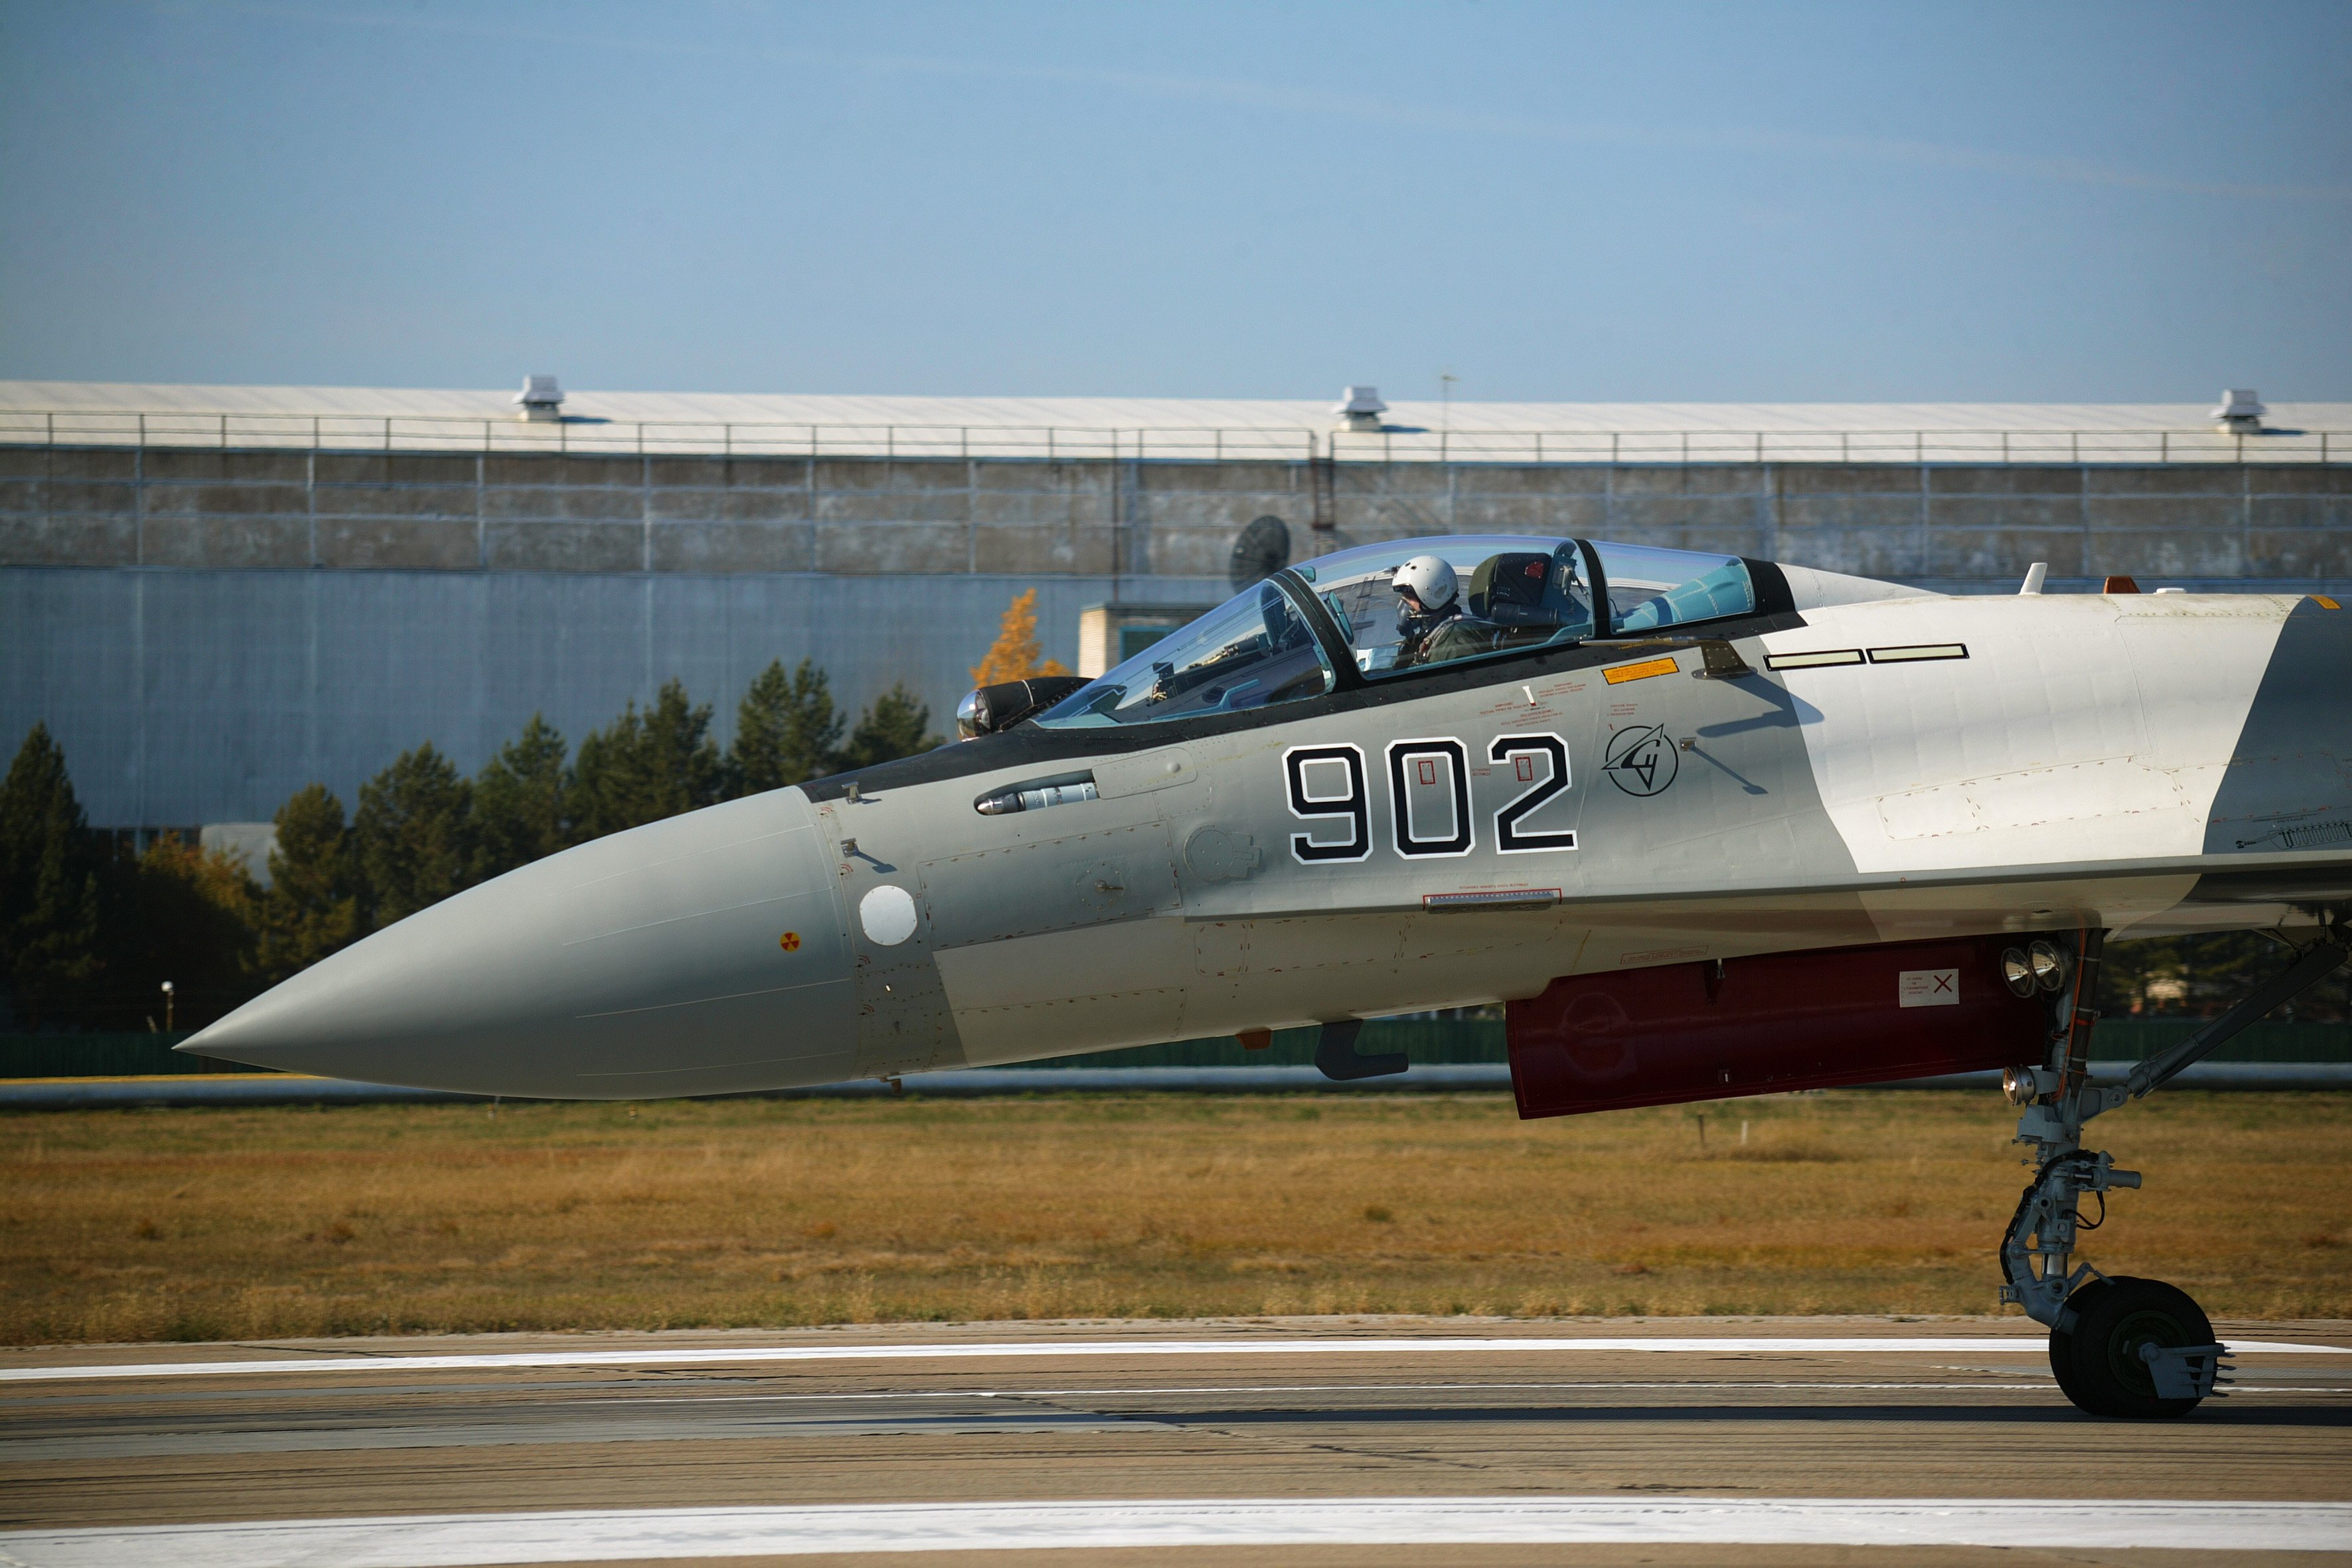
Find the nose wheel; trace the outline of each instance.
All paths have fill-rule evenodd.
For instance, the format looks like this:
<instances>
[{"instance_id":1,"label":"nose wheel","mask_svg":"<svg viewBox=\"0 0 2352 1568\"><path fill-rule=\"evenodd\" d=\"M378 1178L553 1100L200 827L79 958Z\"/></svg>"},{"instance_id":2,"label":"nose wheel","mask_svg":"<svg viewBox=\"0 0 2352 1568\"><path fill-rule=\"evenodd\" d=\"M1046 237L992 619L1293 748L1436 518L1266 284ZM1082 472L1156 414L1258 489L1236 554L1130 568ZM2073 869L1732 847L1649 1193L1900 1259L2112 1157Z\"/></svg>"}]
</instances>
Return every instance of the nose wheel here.
<instances>
[{"instance_id":1,"label":"nose wheel","mask_svg":"<svg viewBox=\"0 0 2352 1568\"><path fill-rule=\"evenodd\" d=\"M2098 1416L2163 1420L2184 1415L2214 1392L2226 1348L2216 1342L2208 1316L2187 1293L2163 1281L2125 1277L2094 1279L2068 1298L2064 1317L2072 1325L2053 1328L2048 1343L2052 1371L2061 1388L2077 1407Z\"/></svg>"}]
</instances>

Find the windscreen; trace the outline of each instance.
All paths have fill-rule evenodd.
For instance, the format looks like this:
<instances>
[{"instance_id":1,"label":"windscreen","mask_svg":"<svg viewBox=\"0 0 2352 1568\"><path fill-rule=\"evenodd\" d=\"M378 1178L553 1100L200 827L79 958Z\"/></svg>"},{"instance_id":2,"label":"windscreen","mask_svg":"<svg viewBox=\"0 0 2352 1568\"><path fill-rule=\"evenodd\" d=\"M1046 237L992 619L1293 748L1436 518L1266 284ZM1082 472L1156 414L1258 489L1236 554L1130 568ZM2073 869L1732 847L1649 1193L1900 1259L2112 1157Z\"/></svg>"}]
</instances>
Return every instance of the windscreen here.
<instances>
[{"instance_id":1,"label":"windscreen","mask_svg":"<svg viewBox=\"0 0 2352 1568\"><path fill-rule=\"evenodd\" d=\"M1616 633L1650 630L1690 621L1751 613L1755 607L1755 595L1748 569L1738 556L1596 542L1593 547L1604 573Z\"/></svg>"},{"instance_id":2,"label":"windscreen","mask_svg":"<svg viewBox=\"0 0 2352 1568\"><path fill-rule=\"evenodd\" d=\"M1301 563L1296 571L1308 579L1349 644L1360 670L1376 678L1507 650L1582 639L1592 634L1591 592L1583 576L1581 552L1573 541L1539 537L1465 535L1361 547ZM1418 586L1430 602L1399 593L1400 584Z\"/></svg>"},{"instance_id":3,"label":"windscreen","mask_svg":"<svg viewBox=\"0 0 2352 1568\"><path fill-rule=\"evenodd\" d=\"M1240 711L1323 694L1331 689L1333 675L1328 660L1296 605L1275 584L1266 581L1252 588L1092 681L1034 721L1045 727L1066 728L1142 723L1198 715Z\"/></svg>"}]
</instances>

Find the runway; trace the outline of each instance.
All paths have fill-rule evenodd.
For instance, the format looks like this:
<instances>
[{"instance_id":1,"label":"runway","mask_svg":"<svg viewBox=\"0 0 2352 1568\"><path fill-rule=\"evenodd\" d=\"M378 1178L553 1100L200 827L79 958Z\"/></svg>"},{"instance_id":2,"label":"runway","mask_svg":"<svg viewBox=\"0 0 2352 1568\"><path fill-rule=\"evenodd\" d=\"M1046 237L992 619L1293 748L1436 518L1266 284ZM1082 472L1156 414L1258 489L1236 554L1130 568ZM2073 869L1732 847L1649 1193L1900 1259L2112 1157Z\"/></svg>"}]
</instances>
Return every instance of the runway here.
<instances>
[{"instance_id":1,"label":"runway","mask_svg":"<svg viewBox=\"0 0 2352 1568\"><path fill-rule=\"evenodd\" d=\"M449 1338L68 1349L0 1353L0 1563L81 1568L135 1563L382 1564L692 1561L1002 1563L1044 1552L1056 1563L1813 1563L2352 1562L2352 1324L2223 1326L2237 1352L2234 1391L2180 1423L2128 1426L2084 1418L2051 1385L2041 1338L2015 1321L1668 1320L1601 1322L1318 1319L1224 1322L865 1327L788 1331Z\"/></svg>"}]
</instances>

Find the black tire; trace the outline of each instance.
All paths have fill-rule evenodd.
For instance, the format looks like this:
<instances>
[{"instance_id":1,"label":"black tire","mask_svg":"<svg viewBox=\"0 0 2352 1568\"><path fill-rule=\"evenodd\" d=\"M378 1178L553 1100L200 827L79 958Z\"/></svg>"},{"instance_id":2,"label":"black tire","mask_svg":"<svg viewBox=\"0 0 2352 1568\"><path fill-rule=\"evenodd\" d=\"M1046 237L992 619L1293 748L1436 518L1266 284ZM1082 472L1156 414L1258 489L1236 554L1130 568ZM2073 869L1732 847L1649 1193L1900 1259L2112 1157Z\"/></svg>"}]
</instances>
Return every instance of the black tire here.
<instances>
[{"instance_id":1,"label":"black tire","mask_svg":"<svg viewBox=\"0 0 2352 1568\"><path fill-rule=\"evenodd\" d=\"M2074 1336L2071 1331L2053 1328L2049 1335L2048 1354L2053 1377L2062 1392L2078 1408L2090 1409L2074 1369ZM2095 1278L2080 1288L2068 1299L2067 1306L2079 1322L2082 1313L2109 1287L2110 1281L2104 1278Z\"/></svg>"},{"instance_id":2,"label":"black tire","mask_svg":"<svg viewBox=\"0 0 2352 1568\"><path fill-rule=\"evenodd\" d=\"M2198 1398L2162 1398L2156 1394L2152 1375L2138 1353L2142 1345L2186 1346L2215 1342L2210 1321L2195 1301L2180 1289L2160 1281L2118 1276L2084 1288L2069 1300L2078 1316L2073 1331L2063 1336L2068 1373L2060 1376L2061 1386L2078 1406L2094 1415L2131 1419L2165 1419L2184 1416L2200 1402ZM2053 1334L2053 1369L2061 1336Z\"/></svg>"}]
</instances>

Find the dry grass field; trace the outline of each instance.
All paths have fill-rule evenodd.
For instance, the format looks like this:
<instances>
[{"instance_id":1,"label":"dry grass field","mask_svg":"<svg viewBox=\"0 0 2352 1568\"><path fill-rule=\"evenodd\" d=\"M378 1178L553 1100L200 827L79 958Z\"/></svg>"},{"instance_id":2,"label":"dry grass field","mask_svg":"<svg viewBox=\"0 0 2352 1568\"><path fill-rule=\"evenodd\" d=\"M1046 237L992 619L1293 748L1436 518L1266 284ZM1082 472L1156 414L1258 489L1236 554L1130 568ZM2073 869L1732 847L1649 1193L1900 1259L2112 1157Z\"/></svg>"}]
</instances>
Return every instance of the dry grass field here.
<instances>
[{"instance_id":1,"label":"dry grass field","mask_svg":"<svg viewBox=\"0 0 2352 1568\"><path fill-rule=\"evenodd\" d=\"M1973 1313L1994 1310L1995 1243L2025 1175L2006 1142L2013 1119L1991 1096L1942 1092L1792 1095L1704 1107L1675 1109L1521 1123L1504 1097L1134 1098L549 1105L17 1114L0 1122L0 1340L18 1343L416 1331L757 1325L842 1321L1404 1311L1444 1314ZM2218 1316L2352 1317L2352 1096L2181 1094L2118 1111L2100 1128L2121 1164L2147 1171L2147 1190L2119 1194L2090 1256L2109 1271L2164 1276L2193 1290Z\"/></svg>"}]
</instances>

